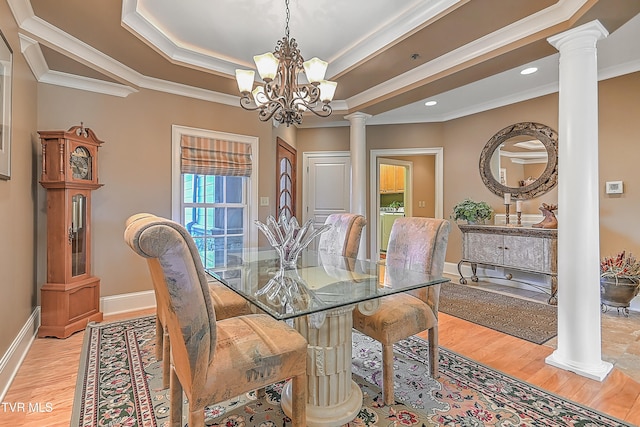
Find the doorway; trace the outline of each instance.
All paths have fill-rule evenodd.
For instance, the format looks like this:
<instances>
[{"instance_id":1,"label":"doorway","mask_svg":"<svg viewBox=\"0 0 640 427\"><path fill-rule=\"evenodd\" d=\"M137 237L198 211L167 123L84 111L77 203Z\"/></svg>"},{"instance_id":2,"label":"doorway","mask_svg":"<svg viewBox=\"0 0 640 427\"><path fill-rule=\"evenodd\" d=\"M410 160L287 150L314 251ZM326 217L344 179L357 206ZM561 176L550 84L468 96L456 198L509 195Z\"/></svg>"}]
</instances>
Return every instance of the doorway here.
<instances>
[{"instance_id":1,"label":"doorway","mask_svg":"<svg viewBox=\"0 0 640 427\"><path fill-rule=\"evenodd\" d=\"M382 202L387 199L381 191L381 176L380 165L389 164L411 165L411 172L406 181L411 183L405 186L405 192L401 195L404 202L404 211L399 215L410 216L425 216L437 218L443 218L443 147L433 148L391 149L370 150L370 212L368 221L370 241L370 259L375 260L379 259L382 246L383 230L382 216L380 213ZM426 180L420 176L420 167L413 165L414 161L418 162L427 157L431 160L431 178ZM430 201L421 195L415 195L415 188L424 191L425 185L429 186L431 197ZM386 223L392 222L388 217Z\"/></svg>"},{"instance_id":2,"label":"doorway","mask_svg":"<svg viewBox=\"0 0 640 427\"><path fill-rule=\"evenodd\" d=\"M377 212L370 215L378 215L378 231L377 236L381 259L385 256L391 229L393 223L397 218L406 216L408 217L412 216L413 201L412 196L413 170L413 161L403 159L413 159L413 157L395 158L379 157L377 170L378 180L378 192L380 201Z\"/></svg>"},{"instance_id":3,"label":"doorway","mask_svg":"<svg viewBox=\"0 0 640 427\"><path fill-rule=\"evenodd\" d=\"M347 213L351 211L351 158L349 152L304 152L303 157L303 189L302 193L303 201L303 222L312 219L314 227L322 227L329 215L335 213ZM314 240L308 248L315 249L318 239Z\"/></svg>"}]
</instances>

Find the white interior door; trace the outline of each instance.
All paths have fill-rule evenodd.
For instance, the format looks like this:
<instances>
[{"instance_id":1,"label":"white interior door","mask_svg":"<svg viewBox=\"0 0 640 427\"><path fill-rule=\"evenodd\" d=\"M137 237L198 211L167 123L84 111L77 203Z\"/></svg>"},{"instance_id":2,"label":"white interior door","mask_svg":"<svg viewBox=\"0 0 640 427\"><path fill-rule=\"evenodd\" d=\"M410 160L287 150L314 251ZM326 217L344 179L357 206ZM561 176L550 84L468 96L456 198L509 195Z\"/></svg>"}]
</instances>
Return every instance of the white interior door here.
<instances>
[{"instance_id":1,"label":"white interior door","mask_svg":"<svg viewBox=\"0 0 640 427\"><path fill-rule=\"evenodd\" d=\"M303 158L304 167L303 202L304 220L313 219L314 226L322 226L329 215L335 213L345 213L350 212L351 174L351 161L348 153L341 152L329 153L304 153ZM311 246L317 243L317 238Z\"/></svg>"}]
</instances>

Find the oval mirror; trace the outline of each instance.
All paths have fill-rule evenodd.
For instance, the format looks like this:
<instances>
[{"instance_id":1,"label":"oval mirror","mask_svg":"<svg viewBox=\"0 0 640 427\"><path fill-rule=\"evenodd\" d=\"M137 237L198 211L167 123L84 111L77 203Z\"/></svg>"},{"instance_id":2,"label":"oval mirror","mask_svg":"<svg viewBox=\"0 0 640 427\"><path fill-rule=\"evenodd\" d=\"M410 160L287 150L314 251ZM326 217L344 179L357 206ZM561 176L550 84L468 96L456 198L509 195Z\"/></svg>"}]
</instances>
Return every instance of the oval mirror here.
<instances>
[{"instance_id":1,"label":"oval mirror","mask_svg":"<svg viewBox=\"0 0 640 427\"><path fill-rule=\"evenodd\" d=\"M546 125L530 122L524 122L508 126L496 133L486 144L481 154L479 167L482 180L489 190L501 197L506 193L510 193L514 199L529 199L545 193L554 187L557 182L557 132Z\"/></svg>"}]
</instances>

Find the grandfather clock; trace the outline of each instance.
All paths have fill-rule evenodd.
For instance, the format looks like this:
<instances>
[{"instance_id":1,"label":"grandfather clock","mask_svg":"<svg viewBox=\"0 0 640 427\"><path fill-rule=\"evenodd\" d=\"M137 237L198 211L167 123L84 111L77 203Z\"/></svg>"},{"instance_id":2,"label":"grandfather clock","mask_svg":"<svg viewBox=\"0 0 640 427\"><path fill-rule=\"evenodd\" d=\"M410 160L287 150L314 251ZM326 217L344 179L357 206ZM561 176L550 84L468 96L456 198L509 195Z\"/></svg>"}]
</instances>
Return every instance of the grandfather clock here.
<instances>
[{"instance_id":1,"label":"grandfather clock","mask_svg":"<svg viewBox=\"0 0 640 427\"><path fill-rule=\"evenodd\" d=\"M39 337L65 338L78 331L83 330L89 321L101 321L103 317L99 304L100 290L100 278L91 275L91 192L103 185L98 183L98 149L102 143L91 130L81 124L66 131L39 131L42 148L42 173L40 183L47 191L47 282L41 287L41 325L38 332Z\"/></svg>"}]
</instances>

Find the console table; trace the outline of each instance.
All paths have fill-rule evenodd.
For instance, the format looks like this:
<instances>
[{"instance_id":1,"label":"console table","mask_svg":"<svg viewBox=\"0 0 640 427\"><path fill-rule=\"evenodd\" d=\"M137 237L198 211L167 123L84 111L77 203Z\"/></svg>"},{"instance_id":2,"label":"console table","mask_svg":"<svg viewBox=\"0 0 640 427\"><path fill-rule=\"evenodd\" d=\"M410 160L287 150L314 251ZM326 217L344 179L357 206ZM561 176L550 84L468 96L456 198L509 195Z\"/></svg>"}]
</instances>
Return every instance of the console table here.
<instances>
[{"instance_id":1,"label":"console table","mask_svg":"<svg viewBox=\"0 0 640 427\"><path fill-rule=\"evenodd\" d=\"M557 304L557 229L549 229L535 228L528 226L519 227L513 226L477 225L458 224L462 234L463 255L458 265L461 285L468 283L461 271L461 266L465 261L471 265L472 273L471 280L476 283L479 279L476 273L478 264L501 267L531 273L547 275L551 278L551 295L548 302L553 305ZM511 275L507 274L506 279L512 279ZM535 285L523 282L531 286Z\"/></svg>"}]
</instances>

